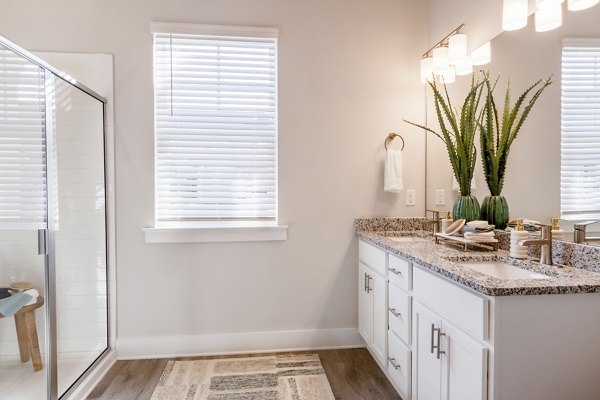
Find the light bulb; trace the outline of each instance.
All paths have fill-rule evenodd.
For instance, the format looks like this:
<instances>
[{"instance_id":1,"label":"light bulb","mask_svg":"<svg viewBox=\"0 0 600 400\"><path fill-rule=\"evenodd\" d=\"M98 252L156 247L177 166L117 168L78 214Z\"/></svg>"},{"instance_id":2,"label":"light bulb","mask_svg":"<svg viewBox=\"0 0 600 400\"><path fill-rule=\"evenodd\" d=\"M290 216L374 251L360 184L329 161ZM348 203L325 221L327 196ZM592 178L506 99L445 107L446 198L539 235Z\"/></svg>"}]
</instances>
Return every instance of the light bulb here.
<instances>
[{"instance_id":1,"label":"light bulb","mask_svg":"<svg viewBox=\"0 0 600 400\"><path fill-rule=\"evenodd\" d=\"M502 29L506 31L518 30L526 26L528 18L528 0L504 0L503 5Z\"/></svg>"},{"instance_id":2,"label":"light bulb","mask_svg":"<svg viewBox=\"0 0 600 400\"><path fill-rule=\"evenodd\" d=\"M472 52L471 55L472 64L475 66L483 65L487 64L491 62L491 46L489 41L477 49Z\"/></svg>"},{"instance_id":3,"label":"light bulb","mask_svg":"<svg viewBox=\"0 0 600 400\"><path fill-rule=\"evenodd\" d=\"M472 73L473 73L473 64L471 58L468 56L464 56L462 59L458 60L455 64L455 71L457 76L461 76L468 75Z\"/></svg>"},{"instance_id":4,"label":"light bulb","mask_svg":"<svg viewBox=\"0 0 600 400\"><path fill-rule=\"evenodd\" d=\"M600 0L568 0L568 10L571 11L578 11L586 9L591 7L599 3L600 1Z\"/></svg>"},{"instance_id":5,"label":"light bulb","mask_svg":"<svg viewBox=\"0 0 600 400\"><path fill-rule=\"evenodd\" d=\"M433 50L433 73L436 75L440 75L444 73L449 69L448 52L448 47L439 47Z\"/></svg>"},{"instance_id":6,"label":"light bulb","mask_svg":"<svg viewBox=\"0 0 600 400\"><path fill-rule=\"evenodd\" d=\"M544 32L552 30L557 28L562 25L562 8L560 4L551 7L542 9L538 9L535 13L535 30L538 32Z\"/></svg>"},{"instance_id":7,"label":"light bulb","mask_svg":"<svg viewBox=\"0 0 600 400\"><path fill-rule=\"evenodd\" d=\"M420 68L421 74L421 83L425 83L429 82L433 80L433 58L431 57L421 58Z\"/></svg>"},{"instance_id":8,"label":"light bulb","mask_svg":"<svg viewBox=\"0 0 600 400\"><path fill-rule=\"evenodd\" d=\"M438 81L441 83L445 84L449 84L455 82L456 78L456 74L454 68L450 67L444 72L444 73L438 76Z\"/></svg>"},{"instance_id":9,"label":"light bulb","mask_svg":"<svg viewBox=\"0 0 600 400\"><path fill-rule=\"evenodd\" d=\"M456 34L449 37L448 50L448 58L449 64L453 64L463 58L467 55L467 36L464 34Z\"/></svg>"}]
</instances>

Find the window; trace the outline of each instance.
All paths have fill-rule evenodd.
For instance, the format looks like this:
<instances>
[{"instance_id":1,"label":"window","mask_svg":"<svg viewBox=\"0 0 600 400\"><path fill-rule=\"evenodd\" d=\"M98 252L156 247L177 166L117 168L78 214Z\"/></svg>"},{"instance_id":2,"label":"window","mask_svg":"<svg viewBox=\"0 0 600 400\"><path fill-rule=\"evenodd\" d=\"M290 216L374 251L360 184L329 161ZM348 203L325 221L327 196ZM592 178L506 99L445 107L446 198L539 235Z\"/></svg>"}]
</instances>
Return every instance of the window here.
<instances>
[{"instance_id":1,"label":"window","mask_svg":"<svg viewBox=\"0 0 600 400\"><path fill-rule=\"evenodd\" d=\"M600 40L578 40L574 39L563 42L562 59L562 77L561 152L561 213L564 218L600 218Z\"/></svg>"},{"instance_id":2,"label":"window","mask_svg":"<svg viewBox=\"0 0 600 400\"><path fill-rule=\"evenodd\" d=\"M225 27L153 23L154 43L155 130L156 140L155 166L156 204L156 227L223 226L269 226L277 223L277 44L276 31L264 28Z\"/></svg>"},{"instance_id":3,"label":"window","mask_svg":"<svg viewBox=\"0 0 600 400\"><path fill-rule=\"evenodd\" d=\"M45 79L43 70L4 47L0 47L0 70L2 74L0 81L0 151L0 162L3 166L0 176L0 224L3 229L30 229L45 228L47 216L46 203L46 157L45 134Z\"/></svg>"}]
</instances>

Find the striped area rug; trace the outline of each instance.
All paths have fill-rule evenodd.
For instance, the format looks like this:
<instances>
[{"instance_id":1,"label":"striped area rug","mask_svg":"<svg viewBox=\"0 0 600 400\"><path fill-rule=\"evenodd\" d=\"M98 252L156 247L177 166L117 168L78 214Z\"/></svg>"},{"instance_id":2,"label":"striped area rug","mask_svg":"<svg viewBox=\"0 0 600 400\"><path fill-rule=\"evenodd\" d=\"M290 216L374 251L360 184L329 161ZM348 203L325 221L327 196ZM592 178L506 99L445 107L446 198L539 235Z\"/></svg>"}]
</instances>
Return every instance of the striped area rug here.
<instances>
[{"instance_id":1,"label":"striped area rug","mask_svg":"<svg viewBox=\"0 0 600 400\"><path fill-rule=\"evenodd\" d=\"M151 400L335 400L332 391L317 354L291 354L258 357L213 359L186 361L169 361L152 395Z\"/></svg>"}]
</instances>

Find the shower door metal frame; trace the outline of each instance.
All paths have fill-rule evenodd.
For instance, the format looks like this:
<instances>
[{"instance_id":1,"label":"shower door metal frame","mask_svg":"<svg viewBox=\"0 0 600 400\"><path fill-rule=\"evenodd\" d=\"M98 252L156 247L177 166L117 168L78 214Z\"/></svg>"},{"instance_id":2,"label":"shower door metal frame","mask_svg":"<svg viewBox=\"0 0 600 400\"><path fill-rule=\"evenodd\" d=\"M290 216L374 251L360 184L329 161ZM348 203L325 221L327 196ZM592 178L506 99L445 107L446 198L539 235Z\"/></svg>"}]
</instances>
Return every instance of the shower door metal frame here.
<instances>
[{"instance_id":1,"label":"shower door metal frame","mask_svg":"<svg viewBox=\"0 0 600 400\"><path fill-rule=\"evenodd\" d=\"M45 128L46 164L47 215L47 224L44 234L39 234L39 238L43 237L44 242L43 246L45 261L46 321L46 329L45 333L47 358L47 400L55 400L62 398L68 398L77 389L79 385L104 359L112 348L111 328L110 291L110 266L108 212L107 208L109 204L108 192L107 161L107 128L106 109L107 99L96 92L0 34L0 44L44 70L45 91ZM80 90L102 103L103 122L102 133L103 144L104 210L106 287L107 319L107 346L95 360L61 396L58 395L57 338L56 279L55 222L50 211L58 209L58 198L55 194L55 189L50 179L50 171L55 171L54 148L53 106L48 102L48 94L52 87L52 82L55 77ZM43 245L39 244L41 250Z\"/></svg>"}]
</instances>

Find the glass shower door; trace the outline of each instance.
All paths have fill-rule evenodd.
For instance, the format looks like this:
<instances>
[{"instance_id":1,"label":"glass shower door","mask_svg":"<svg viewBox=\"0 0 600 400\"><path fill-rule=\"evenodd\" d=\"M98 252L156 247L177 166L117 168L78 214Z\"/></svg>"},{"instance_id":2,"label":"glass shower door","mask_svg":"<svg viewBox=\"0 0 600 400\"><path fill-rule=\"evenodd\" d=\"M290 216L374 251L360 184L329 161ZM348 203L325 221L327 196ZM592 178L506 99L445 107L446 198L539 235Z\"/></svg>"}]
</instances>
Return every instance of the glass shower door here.
<instances>
[{"instance_id":1,"label":"glass shower door","mask_svg":"<svg viewBox=\"0 0 600 400\"><path fill-rule=\"evenodd\" d=\"M63 395L108 347L107 261L106 252L106 223L104 157L104 104L75 87L59 79L54 79L52 92L48 99L51 103L54 141L51 145L54 149L55 164L54 191L55 199L50 198L50 204L55 203L56 207L50 209L49 229L54 234L56 281L57 364L58 396Z\"/></svg>"},{"instance_id":2,"label":"glass shower door","mask_svg":"<svg viewBox=\"0 0 600 400\"><path fill-rule=\"evenodd\" d=\"M0 288L12 287L16 290L9 296L5 289L1 289L0 322L0 398L4 400L37 400L47 398L48 354L48 341L46 336L47 258L39 245L39 231L47 229L47 198L45 108L45 74L43 69L23 58L7 48L0 46ZM29 298L15 292L26 289L30 285L35 291L28 292Z\"/></svg>"}]
</instances>

